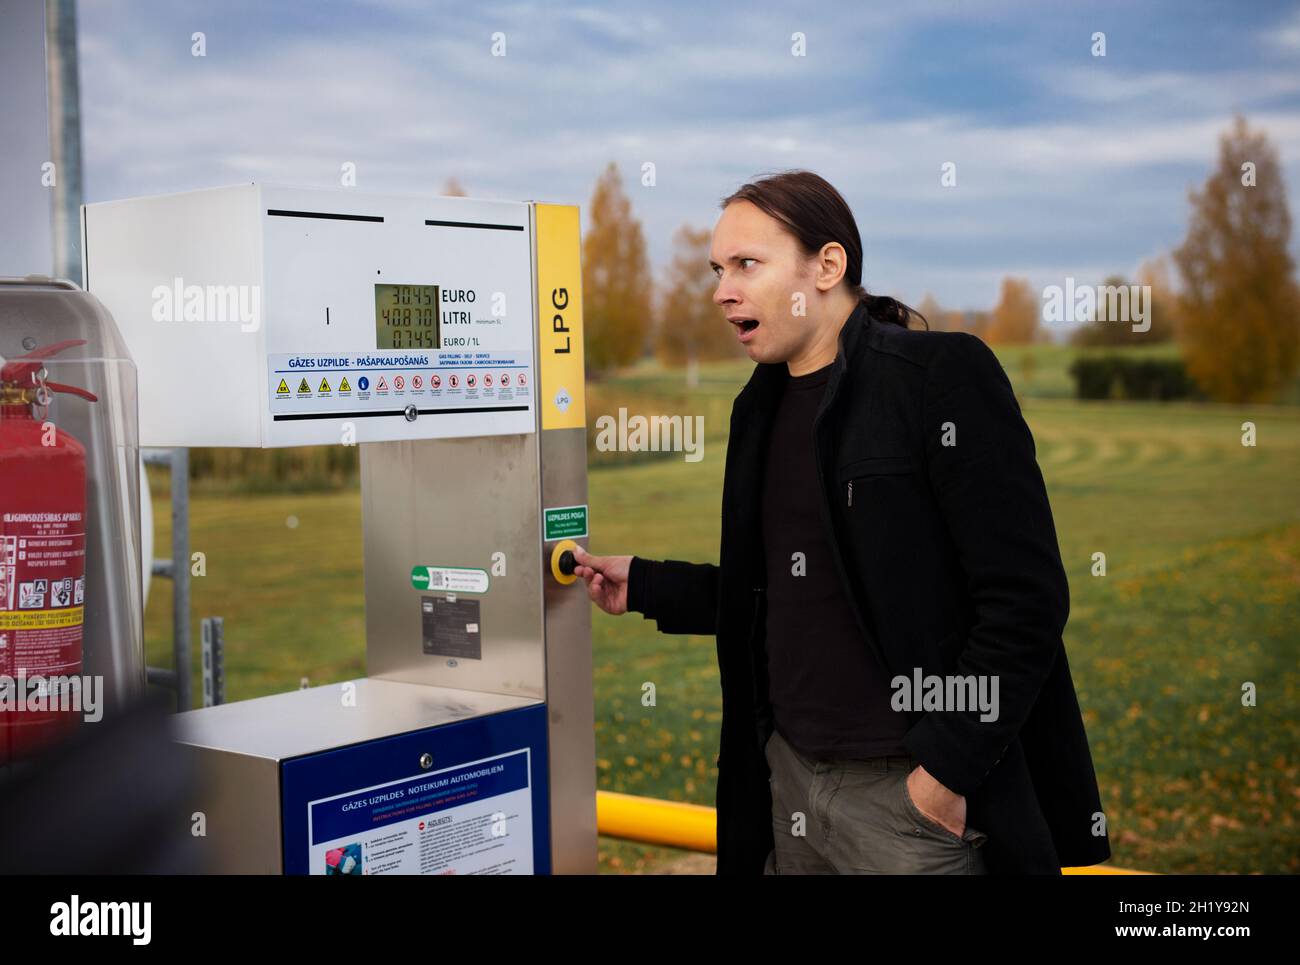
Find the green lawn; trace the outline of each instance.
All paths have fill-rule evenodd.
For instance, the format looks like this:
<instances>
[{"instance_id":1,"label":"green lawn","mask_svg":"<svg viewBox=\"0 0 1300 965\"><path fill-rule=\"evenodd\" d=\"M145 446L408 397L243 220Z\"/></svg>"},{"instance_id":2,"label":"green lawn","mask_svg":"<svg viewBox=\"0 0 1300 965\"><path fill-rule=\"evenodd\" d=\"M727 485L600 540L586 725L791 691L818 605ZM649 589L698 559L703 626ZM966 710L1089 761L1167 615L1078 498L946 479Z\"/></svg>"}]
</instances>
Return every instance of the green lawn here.
<instances>
[{"instance_id":1,"label":"green lawn","mask_svg":"<svg viewBox=\"0 0 1300 965\"><path fill-rule=\"evenodd\" d=\"M1037 361L1027 387L1013 352L1003 357L1037 441L1073 593L1067 645L1100 778L1118 865L1164 872L1295 872L1300 870L1300 833L1297 829L1297 669L1300 652L1300 409L1081 402L1055 397L1067 358ZM225 616L227 696L235 700L364 674L359 495L349 492L246 497L196 494L192 509L192 549L207 553L207 576L194 582L194 614ZM637 614L614 619L596 611L593 630L599 787L712 805L720 704L713 638L660 635ZM745 361L703 367L698 396L683 389L680 374L644 365L592 388L588 421L626 404L632 413L706 414L706 458L693 464L675 455L608 467L594 458L590 486L593 551L716 562L727 410L751 366ZM149 663L169 664L170 588L158 581L146 619ZM602 839L603 870L642 871L680 853ZM1242 447L1240 425L1248 418L1258 426L1258 447ZM166 556L166 502L158 503L158 548ZM1248 681L1258 689L1257 707L1242 707L1240 689ZM1091 556L1106 553L1108 576L1091 576ZM642 706L643 684L656 684L657 706Z\"/></svg>"}]
</instances>

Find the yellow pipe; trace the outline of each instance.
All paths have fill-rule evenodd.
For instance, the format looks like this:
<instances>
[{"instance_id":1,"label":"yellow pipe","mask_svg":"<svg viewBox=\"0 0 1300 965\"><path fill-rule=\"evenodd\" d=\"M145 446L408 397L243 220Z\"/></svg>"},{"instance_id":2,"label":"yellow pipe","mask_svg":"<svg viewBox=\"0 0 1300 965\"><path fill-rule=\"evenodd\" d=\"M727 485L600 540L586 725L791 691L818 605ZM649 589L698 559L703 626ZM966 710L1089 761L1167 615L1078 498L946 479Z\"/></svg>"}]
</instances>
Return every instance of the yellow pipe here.
<instances>
[{"instance_id":1,"label":"yellow pipe","mask_svg":"<svg viewBox=\"0 0 1300 965\"><path fill-rule=\"evenodd\" d=\"M597 791L597 821L599 834L645 843L662 845L707 853L716 853L716 812L714 808L688 803L667 801L607 791Z\"/></svg>"},{"instance_id":2,"label":"yellow pipe","mask_svg":"<svg viewBox=\"0 0 1300 965\"><path fill-rule=\"evenodd\" d=\"M597 791L597 831L602 835L643 843L659 845L706 853L716 853L716 812L714 808L688 803L668 801L608 791ZM1063 874L1145 874L1143 872L1103 865L1061 869Z\"/></svg>"}]
</instances>

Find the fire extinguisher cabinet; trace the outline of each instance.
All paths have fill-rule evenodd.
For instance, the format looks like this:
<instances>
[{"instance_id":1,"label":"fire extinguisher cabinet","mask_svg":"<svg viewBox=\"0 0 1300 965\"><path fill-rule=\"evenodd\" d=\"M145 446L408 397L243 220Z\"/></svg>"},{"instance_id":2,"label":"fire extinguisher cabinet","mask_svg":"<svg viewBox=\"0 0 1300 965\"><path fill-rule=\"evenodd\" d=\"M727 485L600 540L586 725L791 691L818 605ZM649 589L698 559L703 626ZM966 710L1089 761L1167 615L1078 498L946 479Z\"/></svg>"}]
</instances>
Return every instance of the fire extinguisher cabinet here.
<instances>
[{"instance_id":1,"label":"fire extinguisher cabinet","mask_svg":"<svg viewBox=\"0 0 1300 965\"><path fill-rule=\"evenodd\" d=\"M142 576L140 536L140 487L136 368L113 318L99 300L71 282L32 276L0 279L0 777L17 770L78 728L108 719L144 691Z\"/></svg>"}]
</instances>

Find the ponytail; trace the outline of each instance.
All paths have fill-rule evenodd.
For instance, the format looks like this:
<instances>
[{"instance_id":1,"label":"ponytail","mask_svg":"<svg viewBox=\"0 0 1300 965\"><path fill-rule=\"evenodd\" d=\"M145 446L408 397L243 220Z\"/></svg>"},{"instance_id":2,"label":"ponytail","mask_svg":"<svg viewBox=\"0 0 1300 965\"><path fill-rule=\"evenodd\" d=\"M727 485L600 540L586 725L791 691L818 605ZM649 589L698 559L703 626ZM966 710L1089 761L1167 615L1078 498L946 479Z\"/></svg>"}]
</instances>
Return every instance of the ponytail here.
<instances>
[{"instance_id":1,"label":"ponytail","mask_svg":"<svg viewBox=\"0 0 1300 965\"><path fill-rule=\"evenodd\" d=\"M920 312L889 296L871 294L859 286L858 300L865 306L872 320L895 325L905 328L909 327L910 316L915 315L925 323L925 329L929 330L928 320Z\"/></svg>"}]
</instances>

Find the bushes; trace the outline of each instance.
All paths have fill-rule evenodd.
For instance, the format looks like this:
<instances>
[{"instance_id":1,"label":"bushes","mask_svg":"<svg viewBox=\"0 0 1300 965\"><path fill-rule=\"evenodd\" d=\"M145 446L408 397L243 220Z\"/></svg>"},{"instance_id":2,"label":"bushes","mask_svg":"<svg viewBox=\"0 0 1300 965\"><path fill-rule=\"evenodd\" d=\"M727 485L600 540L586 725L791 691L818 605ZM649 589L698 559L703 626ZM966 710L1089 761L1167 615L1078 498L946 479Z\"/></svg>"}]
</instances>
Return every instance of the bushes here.
<instances>
[{"instance_id":1,"label":"bushes","mask_svg":"<svg viewBox=\"0 0 1300 965\"><path fill-rule=\"evenodd\" d=\"M1189 376L1181 359L1172 358L1131 357L1115 354L1100 355L1083 355L1075 359L1068 371L1075 381L1077 399L1109 399L1165 401L1179 399L1202 400L1204 396Z\"/></svg>"},{"instance_id":2,"label":"bushes","mask_svg":"<svg viewBox=\"0 0 1300 965\"><path fill-rule=\"evenodd\" d=\"M359 478L359 455L357 446L320 445L316 446L267 449L213 448L195 448L190 450L190 475L192 488L207 492L228 493L314 492L333 491L357 487Z\"/></svg>"}]
</instances>

